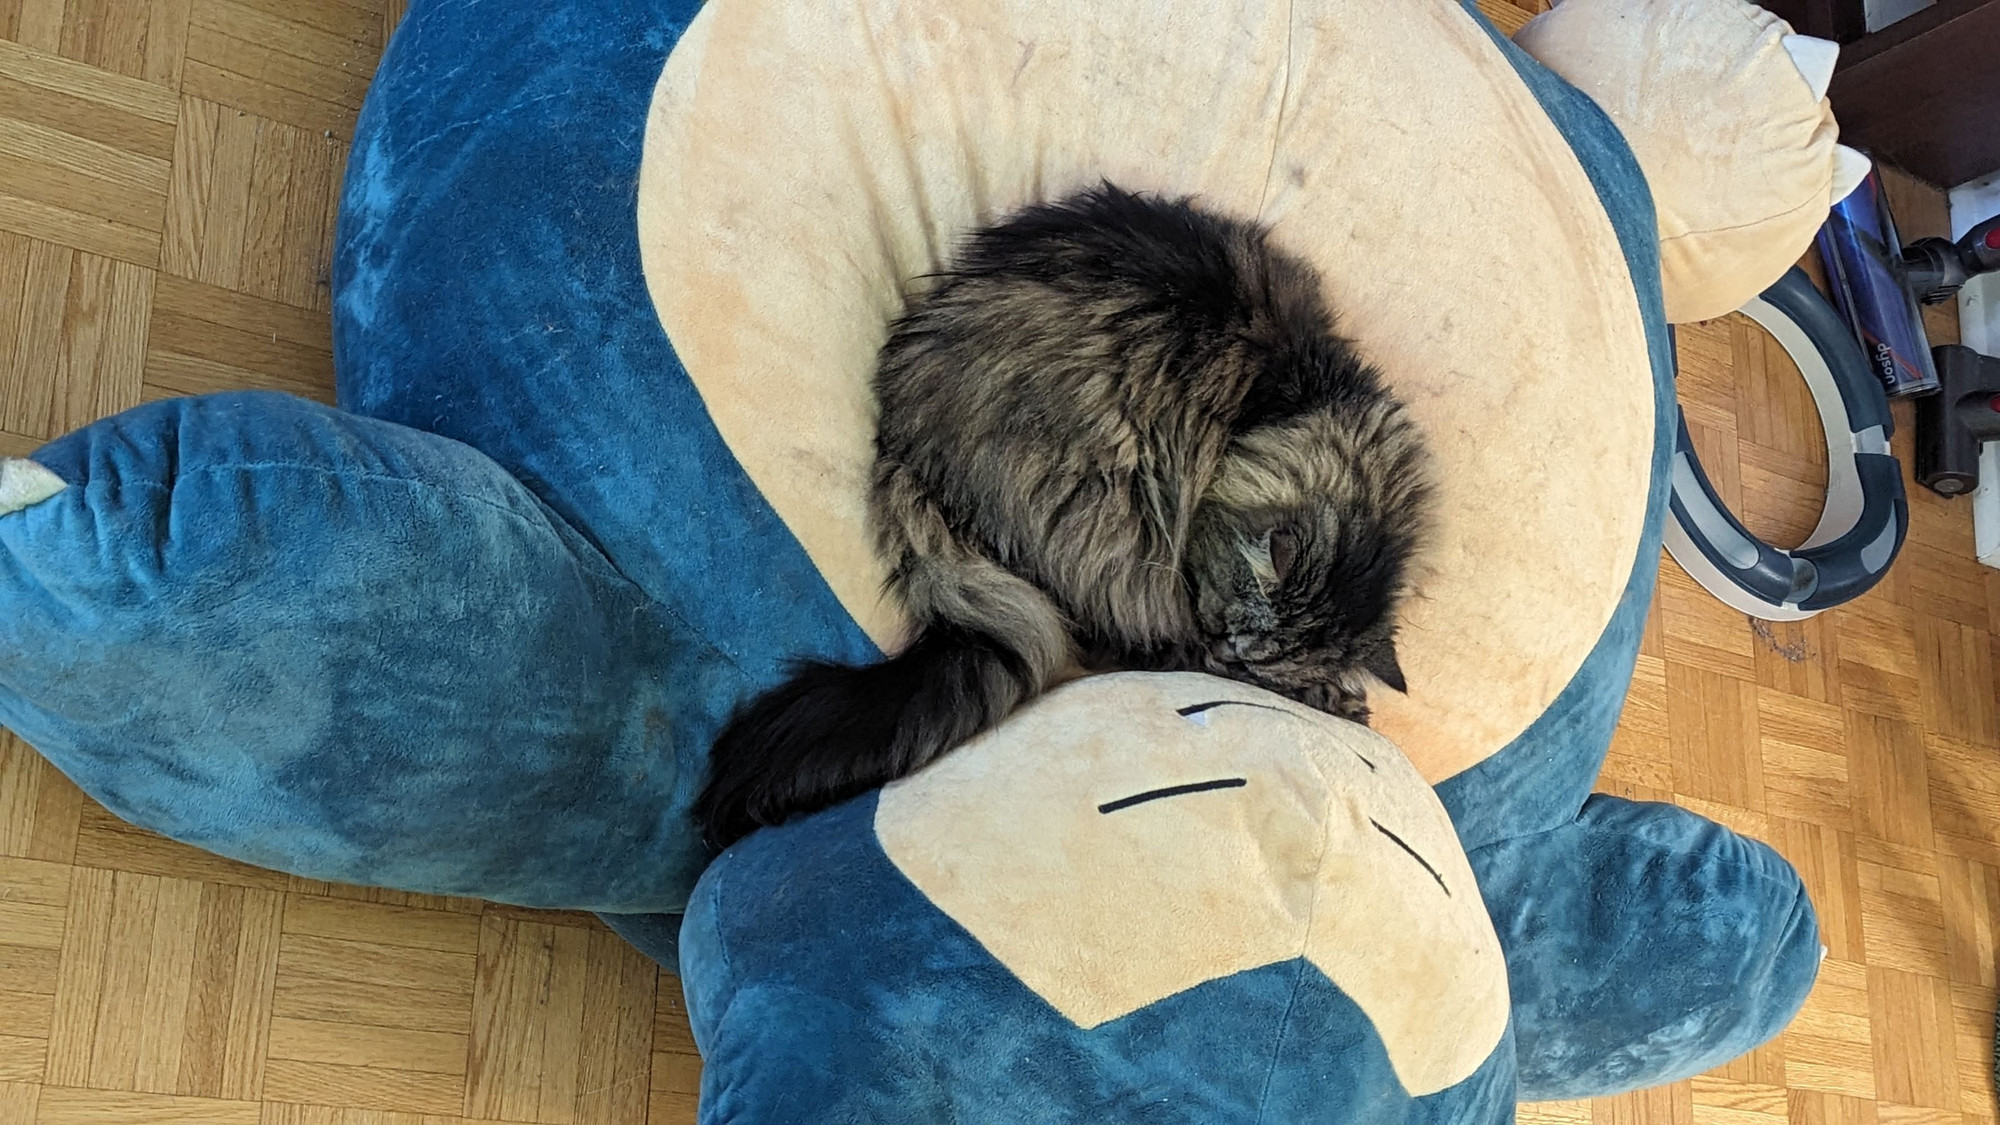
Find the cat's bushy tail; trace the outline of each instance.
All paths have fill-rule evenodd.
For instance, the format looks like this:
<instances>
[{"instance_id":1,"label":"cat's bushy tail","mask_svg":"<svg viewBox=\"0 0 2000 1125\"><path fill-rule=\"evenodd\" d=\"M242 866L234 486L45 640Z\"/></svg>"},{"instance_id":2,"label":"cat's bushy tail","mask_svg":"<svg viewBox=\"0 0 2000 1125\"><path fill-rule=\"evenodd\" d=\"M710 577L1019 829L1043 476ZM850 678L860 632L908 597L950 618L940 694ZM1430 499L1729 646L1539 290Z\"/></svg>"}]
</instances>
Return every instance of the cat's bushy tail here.
<instances>
[{"instance_id":1,"label":"cat's bushy tail","mask_svg":"<svg viewBox=\"0 0 2000 1125\"><path fill-rule=\"evenodd\" d=\"M811 661L796 666L787 681L753 700L733 717L711 749L708 781L694 811L711 846L724 847L759 827L834 804L913 772L1000 721L1049 686L1069 662L1071 650L1067 621L1043 592L989 560L959 549L906 555L895 583L916 620L915 638L904 650L882 662L862 667Z\"/></svg>"}]
</instances>

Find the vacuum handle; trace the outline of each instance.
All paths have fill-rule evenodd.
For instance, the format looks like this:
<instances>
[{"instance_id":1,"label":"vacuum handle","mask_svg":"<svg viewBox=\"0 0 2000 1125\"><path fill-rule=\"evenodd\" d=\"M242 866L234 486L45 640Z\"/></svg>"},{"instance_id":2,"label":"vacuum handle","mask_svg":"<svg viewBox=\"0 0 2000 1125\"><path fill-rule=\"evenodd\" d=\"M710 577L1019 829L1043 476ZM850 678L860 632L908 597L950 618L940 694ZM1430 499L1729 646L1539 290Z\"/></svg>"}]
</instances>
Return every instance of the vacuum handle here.
<instances>
[{"instance_id":1,"label":"vacuum handle","mask_svg":"<svg viewBox=\"0 0 2000 1125\"><path fill-rule=\"evenodd\" d=\"M1956 245L1961 259L1969 277L1985 273L2000 271L2000 215L1996 215L1974 226Z\"/></svg>"},{"instance_id":2,"label":"vacuum handle","mask_svg":"<svg viewBox=\"0 0 2000 1125\"><path fill-rule=\"evenodd\" d=\"M1935 304L1950 299L1972 277L2000 270L2000 214L1976 225L1955 243L1939 238L1919 239L1904 248L1901 255L1901 273L1912 296L1924 304Z\"/></svg>"}]
</instances>

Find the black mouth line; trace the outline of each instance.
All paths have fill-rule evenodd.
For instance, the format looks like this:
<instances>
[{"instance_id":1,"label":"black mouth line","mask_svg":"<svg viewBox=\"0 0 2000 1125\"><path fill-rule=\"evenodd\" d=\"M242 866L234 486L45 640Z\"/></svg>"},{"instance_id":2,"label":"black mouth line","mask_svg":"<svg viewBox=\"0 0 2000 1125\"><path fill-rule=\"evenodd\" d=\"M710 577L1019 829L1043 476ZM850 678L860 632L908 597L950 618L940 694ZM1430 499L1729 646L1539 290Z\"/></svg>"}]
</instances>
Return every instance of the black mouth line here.
<instances>
[{"instance_id":1,"label":"black mouth line","mask_svg":"<svg viewBox=\"0 0 2000 1125\"><path fill-rule=\"evenodd\" d=\"M1371 818L1370 823L1380 832L1418 862L1436 881L1447 897L1451 897L1451 892L1439 872L1406 842L1390 830Z\"/></svg>"},{"instance_id":2,"label":"black mouth line","mask_svg":"<svg viewBox=\"0 0 2000 1125\"><path fill-rule=\"evenodd\" d=\"M1219 700L1184 706L1175 710L1177 714L1185 718L1225 706L1236 706L1267 710L1282 714L1295 718L1304 718L1288 708L1267 704L1233 700ZM1378 772L1378 768L1373 762L1357 751L1351 751L1372 772Z\"/></svg>"},{"instance_id":3,"label":"black mouth line","mask_svg":"<svg viewBox=\"0 0 2000 1125\"><path fill-rule=\"evenodd\" d=\"M1148 802L1166 798L1210 791L1246 787L1247 779L1240 777L1233 777L1167 787L1146 791L1098 805L1098 811L1102 814L1108 814Z\"/></svg>"}]
</instances>

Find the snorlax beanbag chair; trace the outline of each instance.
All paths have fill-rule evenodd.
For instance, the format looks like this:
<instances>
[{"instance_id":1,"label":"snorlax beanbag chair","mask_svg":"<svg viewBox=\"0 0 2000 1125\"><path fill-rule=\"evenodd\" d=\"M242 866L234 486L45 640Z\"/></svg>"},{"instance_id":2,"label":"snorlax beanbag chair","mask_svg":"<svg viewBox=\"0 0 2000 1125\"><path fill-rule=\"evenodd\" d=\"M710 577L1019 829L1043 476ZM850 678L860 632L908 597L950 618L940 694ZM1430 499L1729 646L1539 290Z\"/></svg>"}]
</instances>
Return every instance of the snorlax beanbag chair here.
<instances>
[{"instance_id":1,"label":"snorlax beanbag chair","mask_svg":"<svg viewBox=\"0 0 2000 1125\"><path fill-rule=\"evenodd\" d=\"M1570 58L1551 30L1551 67L1599 84L1588 97L1452 0L1236 5L862 0L815 8L756 0L415 4L387 52L357 130L339 229L335 324L340 409L264 393L159 401L88 427L0 470L0 717L120 817L229 856L313 877L595 911L684 978L705 1068L706 1121L1505 1121L1514 1098L1588 1096L1681 1077L1775 1035L1805 996L1820 950L1797 875L1767 848L1678 809L1588 796L1628 682L1657 559L1673 413L1663 292L1756 293L1763 262L1797 257L1789 224L1717 221L1712 193L1722 171L1821 206L1840 165L1796 41L1735 0L1557 8L1542 20L1639 20L1649 31ZM722 719L799 656L869 660L900 637L862 528L872 351L906 290L982 220L1102 178L1258 218L1321 271L1345 329L1407 399L1439 453L1440 534L1402 629L1409 695L1379 699L1372 733L1214 679L1122 675L1073 684L923 775L709 855L686 814ZM1706 126L1737 140L1696 177L1667 117L1614 93L1714 101L1701 68L1658 68L1719 50L1762 100L1718 103ZM1737 263L1717 280L1661 240L1703 230ZM1703 189L1655 199L1647 183Z\"/></svg>"}]
</instances>

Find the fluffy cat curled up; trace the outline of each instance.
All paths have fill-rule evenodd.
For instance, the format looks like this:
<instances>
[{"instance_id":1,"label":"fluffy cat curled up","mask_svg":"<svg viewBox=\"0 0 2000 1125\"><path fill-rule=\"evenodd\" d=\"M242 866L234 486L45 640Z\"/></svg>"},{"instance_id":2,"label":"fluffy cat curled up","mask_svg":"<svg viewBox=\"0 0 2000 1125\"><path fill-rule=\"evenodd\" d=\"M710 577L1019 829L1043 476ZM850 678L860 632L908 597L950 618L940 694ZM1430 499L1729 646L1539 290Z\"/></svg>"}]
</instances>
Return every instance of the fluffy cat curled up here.
<instances>
[{"instance_id":1,"label":"fluffy cat curled up","mask_svg":"<svg viewBox=\"0 0 2000 1125\"><path fill-rule=\"evenodd\" d=\"M1179 202L1134 195L1108 184L1059 202L1031 206L971 236L957 258L892 326L873 381L880 415L869 512L892 590L914 623L909 646L881 663L857 667L811 662L737 713L718 740L696 813L715 846L907 775L1001 720L1073 669L1200 670L1261 686L1336 715L1366 722L1366 677L1405 690L1394 647L1395 617L1428 512L1427 458L1419 432L1379 377L1335 331L1312 268L1270 246L1263 229Z\"/></svg>"}]
</instances>

